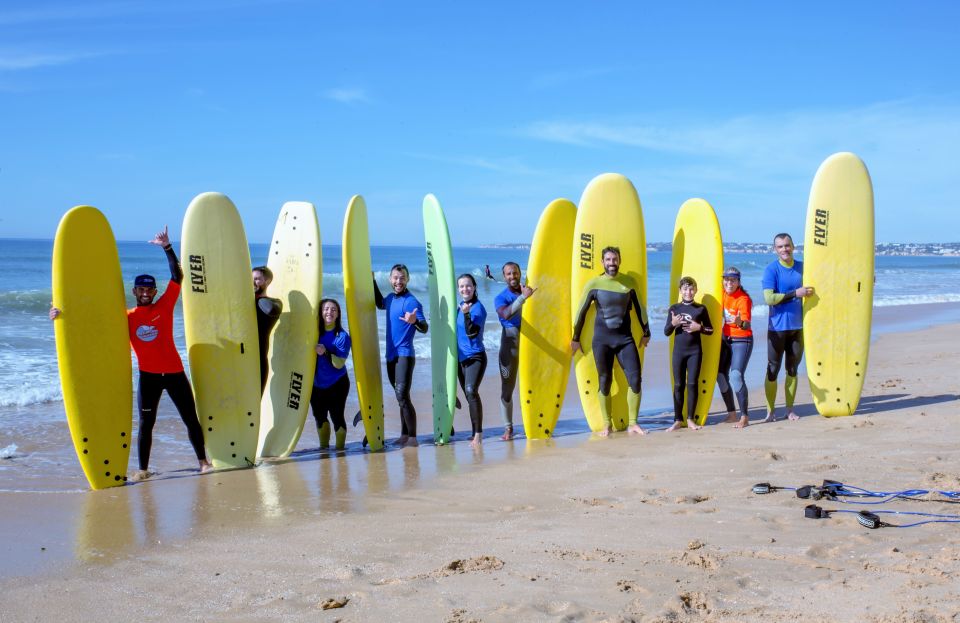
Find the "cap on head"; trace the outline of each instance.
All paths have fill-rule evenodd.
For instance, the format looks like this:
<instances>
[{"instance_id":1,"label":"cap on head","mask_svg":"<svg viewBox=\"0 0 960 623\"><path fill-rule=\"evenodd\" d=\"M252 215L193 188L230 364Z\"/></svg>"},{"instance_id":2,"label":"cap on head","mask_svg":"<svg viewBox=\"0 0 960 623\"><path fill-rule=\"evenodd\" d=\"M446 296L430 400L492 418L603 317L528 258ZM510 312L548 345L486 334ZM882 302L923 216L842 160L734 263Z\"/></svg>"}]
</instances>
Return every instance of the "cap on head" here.
<instances>
[{"instance_id":1,"label":"cap on head","mask_svg":"<svg viewBox=\"0 0 960 623\"><path fill-rule=\"evenodd\" d=\"M134 283L134 287L141 287L156 288L156 280L153 275L146 274L142 274L135 277Z\"/></svg>"},{"instance_id":2,"label":"cap on head","mask_svg":"<svg viewBox=\"0 0 960 623\"><path fill-rule=\"evenodd\" d=\"M722 276L724 278L738 279L739 281L741 278L741 273L738 268L731 266L726 269Z\"/></svg>"}]
</instances>

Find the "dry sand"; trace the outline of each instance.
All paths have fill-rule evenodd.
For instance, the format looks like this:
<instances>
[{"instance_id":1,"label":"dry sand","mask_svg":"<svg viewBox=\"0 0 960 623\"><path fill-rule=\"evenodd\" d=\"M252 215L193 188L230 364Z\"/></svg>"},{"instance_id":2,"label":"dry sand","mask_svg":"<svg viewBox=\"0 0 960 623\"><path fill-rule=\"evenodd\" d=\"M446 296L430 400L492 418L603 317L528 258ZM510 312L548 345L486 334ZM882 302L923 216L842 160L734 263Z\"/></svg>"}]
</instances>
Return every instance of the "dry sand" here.
<instances>
[{"instance_id":1,"label":"dry sand","mask_svg":"<svg viewBox=\"0 0 960 623\"><path fill-rule=\"evenodd\" d=\"M739 432L726 425L639 438L619 434L606 441L573 434L548 443L487 441L479 454L462 444L320 459L316 454L252 470L162 480L114 490L76 494L0 494L0 534L3 538L0 621L472 621L957 621L960 617L960 524L933 524L910 529L867 530L851 515L805 520L802 501L788 491L756 496L750 486L764 481L787 486L820 483L824 477L879 490L918 488L960 490L960 457L957 428L959 355L949 349L960 326L948 325L916 332L884 335L874 344L864 398L856 417L827 419L816 416L801 378L800 421L758 425ZM900 501L880 508L960 514L960 505ZM495 376L484 387L489 422L497 426ZM762 391L752 391L752 405L762 405ZM762 366L762 346L750 366ZM823 500L825 509L844 506Z\"/></svg>"}]
</instances>

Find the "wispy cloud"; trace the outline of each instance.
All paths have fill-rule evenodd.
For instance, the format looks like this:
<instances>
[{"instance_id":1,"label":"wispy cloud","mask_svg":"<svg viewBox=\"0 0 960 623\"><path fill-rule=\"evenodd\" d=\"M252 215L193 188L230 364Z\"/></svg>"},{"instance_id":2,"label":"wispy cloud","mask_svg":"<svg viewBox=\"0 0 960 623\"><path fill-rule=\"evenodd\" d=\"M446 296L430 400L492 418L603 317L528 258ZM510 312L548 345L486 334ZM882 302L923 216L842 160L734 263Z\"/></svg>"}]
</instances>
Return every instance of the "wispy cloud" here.
<instances>
[{"instance_id":1,"label":"wispy cloud","mask_svg":"<svg viewBox=\"0 0 960 623\"><path fill-rule=\"evenodd\" d=\"M104 55L100 53L83 52L75 53L41 53L0 51L0 71L24 71L44 67L60 66L79 62L91 58Z\"/></svg>"},{"instance_id":2,"label":"wispy cloud","mask_svg":"<svg viewBox=\"0 0 960 623\"><path fill-rule=\"evenodd\" d=\"M617 71L612 67L596 67L598 68L576 69L570 69L545 73L534 77L531 81L530 88L536 90L555 88L566 84L586 81L598 77L608 75Z\"/></svg>"},{"instance_id":3,"label":"wispy cloud","mask_svg":"<svg viewBox=\"0 0 960 623\"><path fill-rule=\"evenodd\" d=\"M407 152L406 156L418 159L445 163L515 175L537 175L541 173L525 164L519 159L514 157L492 158L477 156L454 156Z\"/></svg>"},{"instance_id":4,"label":"wispy cloud","mask_svg":"<svg viewBox=\"0 0 960 623\"><path fill-rule=\"evenodd\" d=\"M364 89L348 87L349 88L337 88L329 89L323 92L323 97L330 100L346 104L361 103L365 103L371 101Z\"/></svg>"}]
</instances>

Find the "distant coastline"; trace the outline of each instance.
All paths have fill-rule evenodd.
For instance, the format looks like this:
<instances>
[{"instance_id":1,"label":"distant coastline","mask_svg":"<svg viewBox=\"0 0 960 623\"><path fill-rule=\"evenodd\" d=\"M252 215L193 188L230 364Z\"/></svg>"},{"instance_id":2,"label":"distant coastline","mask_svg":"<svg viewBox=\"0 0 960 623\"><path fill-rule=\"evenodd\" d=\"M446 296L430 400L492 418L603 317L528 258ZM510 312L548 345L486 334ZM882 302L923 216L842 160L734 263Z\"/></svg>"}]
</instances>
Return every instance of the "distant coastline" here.
<instances>
[{"instance_id":1,"label":"distant coastline","mask_svg":"<svg viewBox=\"0 0 960 623\"><path fill-rule=\"evenodd\" d=\"M960 242L947 242L943 243L876 243L876 255L889 256L960 257ZM724 252L731 253L766 253L771 252L771 244L754 242L738 243L724 243ZM531 244L519 243L480 244L478 248L491 249L529 249ZM669 252L672 248L672 243L666 242L652 242L647 244L647 250L653 252ZM799 244L797 248L801 254L804 246Z\"/></svg>"}]
</instances>

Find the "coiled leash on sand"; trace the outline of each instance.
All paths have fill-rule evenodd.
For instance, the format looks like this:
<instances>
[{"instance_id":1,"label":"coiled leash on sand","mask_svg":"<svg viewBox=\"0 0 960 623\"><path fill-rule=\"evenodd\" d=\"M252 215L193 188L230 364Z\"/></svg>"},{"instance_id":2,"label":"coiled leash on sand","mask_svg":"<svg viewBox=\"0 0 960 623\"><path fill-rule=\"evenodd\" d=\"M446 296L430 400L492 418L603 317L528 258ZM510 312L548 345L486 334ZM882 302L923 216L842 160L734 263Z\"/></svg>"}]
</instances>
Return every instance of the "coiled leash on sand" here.
<instances>
[{"instance_id":1,"label":"coiled leash on sand","mask_svg":"<svg viewBox=\"0 0 960 623\"><path fill-rule=\"evenodd\" d=\"M780 490L786 490L795 491L798 498L815 500L826 499L843 503L875 505L898 499L916 501L937 502L955 504L960 503L960 492L954 491L927 490L921 489L910 489L899 491L873 491L831 480L824 479L822 486L806 485L799 487L774 486L769 483L758 483L751 488L755 494L766 494ZM935 499L918 497L927 495L936 495L944 499ZM875 498L870 501L861 501L847 498Z\"/></svg>"},{"instance_id":2,"label":"coiled leash on sand","mask_svg":"<svg viewBox=\"0 0 960 623\"><path fill-rule=\"evenodd\" d=\"M844 513L855 514L859 523L863 526L870 529L877 529L882 527L903 528L913 527L930 523L960 523L960 516L904 511L885 510L867 511L860 511L841 509L825 509L817 505L812 504L805 506L804 513L805 518L820 519L829 518L832 513ZM907 524L893 524L884 521L880 518L880 514L908 515L934 518Z\"/></svg>"}]
</instances>

